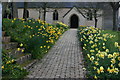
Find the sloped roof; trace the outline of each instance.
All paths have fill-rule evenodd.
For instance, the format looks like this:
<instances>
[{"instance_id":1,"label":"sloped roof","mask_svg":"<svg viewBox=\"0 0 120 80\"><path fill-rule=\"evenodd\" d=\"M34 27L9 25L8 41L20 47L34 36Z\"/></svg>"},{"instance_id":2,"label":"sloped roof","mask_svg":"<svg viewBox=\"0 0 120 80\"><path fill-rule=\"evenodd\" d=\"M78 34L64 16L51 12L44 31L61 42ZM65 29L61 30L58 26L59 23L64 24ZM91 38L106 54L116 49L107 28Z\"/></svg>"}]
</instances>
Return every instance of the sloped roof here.
<instances>
[{"instance_id":1,"label":"sloped roof","mask_svg":"<svg viewBox=\"0 0 120 80\"><path fill-rule=\"evenodd\" d=\"M74 6L84 8L91 7L92 4L92 8L95 7L96 3L94 2L89 3L91 2L47 2L47 7L50 8L70 8ZM28 8L32 8L41 7L44 5L44 2L28 2ZM19 8L23 8L24 6L24 2L17 2L17 7ZM99 5L97 2L97 7L99 8L103 7L100 5L104 5L103 4L99 2ZM90 6L90 4L91 4L91 5Z\"/></svg>"},{"instance_id":2,"label":"sloped roof","mask_svg":"<svg viewBox=\"0 0 120 80\"><path fill-rule=\"evenodd\" d=\"M78 8L74 6L74 7L71 8L63 17L64 17L74 8L76 8L79 13L85 18L85 16L80 12Z\"/></svg>"}]
</instances>

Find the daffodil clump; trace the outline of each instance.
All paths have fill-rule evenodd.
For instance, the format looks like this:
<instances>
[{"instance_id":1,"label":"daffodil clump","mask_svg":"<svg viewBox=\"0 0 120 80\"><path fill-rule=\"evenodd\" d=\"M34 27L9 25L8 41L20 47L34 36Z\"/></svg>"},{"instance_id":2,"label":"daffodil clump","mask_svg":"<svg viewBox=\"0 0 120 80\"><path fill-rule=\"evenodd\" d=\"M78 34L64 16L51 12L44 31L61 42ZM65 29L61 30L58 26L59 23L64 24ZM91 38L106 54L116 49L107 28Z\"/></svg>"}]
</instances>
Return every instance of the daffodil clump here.
<instances>
[{"instance_id":1,"label":"daffodil clump","mask_svg":"<svg viewBox=\"0 0 120 80\"><path fill-rule=\"evenodd\" d=\"M115 38L116 36L109 33L103 33L102 34L103 30L96 28L95 28L91 26L87 27L88 26L80 26L78 30L78 32L79 40L80 40L84 55L86 62L88 72L88 76L91 78L99 79L103 78L104 79L119 79L120 73L120 47L118 43L119 42L111 42L111 39Z\"/></svg>"},{"instance_id":2,"label":"daffodil clump","mask_svg":"<svg viewBox=\"0 0 120 80\"><path fill-rule=\"evenodd\" d=\"M32 19L30 20L25 21L24 19L18 19L14 18L16 19L3 19L3 29L6 30L8 36L9 34L12 38L12 41L16 41L20 43L23 43L25 48L25 52L31 53L33 56L33 58L41 58L42 56L43 55L48 52L49 49L55 44L56 40L58 40L59 37L67 30L68 30L69 27L61 22L58 22L54 25L47 23L46 22L39 19L35 20ZM18 50L20 49L19 47Z\"/></svg>"},{"instance_id":3,"label":"daffodil clump","mask_svg":"<svg viewBox=\"0 0 120 80\"><path fill-rule=\"evenodd\" d=\"M4 80L14 79L12 78L16 79L14 78L18 79L23 77L28 74L26 70L21 67L19 66L21 65L16 64L15 59L14 59L7 54L6 53L4 49L2 52L2 68L1 66L2 70L2 78L3 80L6 79Z\"/></svg>"}]
</instances>

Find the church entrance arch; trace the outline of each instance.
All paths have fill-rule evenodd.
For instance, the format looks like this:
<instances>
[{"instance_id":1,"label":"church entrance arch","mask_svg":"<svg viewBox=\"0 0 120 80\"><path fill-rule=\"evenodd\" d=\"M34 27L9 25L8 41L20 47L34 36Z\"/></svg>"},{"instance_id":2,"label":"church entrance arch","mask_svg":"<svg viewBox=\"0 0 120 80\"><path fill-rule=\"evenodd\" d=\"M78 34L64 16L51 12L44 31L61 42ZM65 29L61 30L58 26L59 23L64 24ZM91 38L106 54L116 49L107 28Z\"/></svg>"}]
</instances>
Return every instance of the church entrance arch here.
<instances>
[{"instance_id":1,"label":"church entrance arch","mask_svg":"<svg viewBox=\"0 0 120 80\"><path fill-rule=\"evenodd\" d=\"M73 28L78 28L79 24L79 19L77 15L75 14L73 14L70 18L70 27Z\"/></svg>"}]
</instances>

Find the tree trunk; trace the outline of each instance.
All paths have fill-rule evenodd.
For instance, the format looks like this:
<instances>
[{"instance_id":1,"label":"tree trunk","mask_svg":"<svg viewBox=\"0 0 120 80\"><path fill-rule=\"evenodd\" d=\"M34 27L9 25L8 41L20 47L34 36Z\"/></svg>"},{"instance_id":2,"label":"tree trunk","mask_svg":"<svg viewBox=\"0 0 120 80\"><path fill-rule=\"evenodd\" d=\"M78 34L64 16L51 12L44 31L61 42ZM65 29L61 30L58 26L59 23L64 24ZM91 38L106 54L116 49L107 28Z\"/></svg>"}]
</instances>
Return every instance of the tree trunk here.
<instances>
[{"instance_id":1,"label":"tree trunk","mask_svg":"<svg viewBox=\"0 0 120 80\"><path fill-rule=\"evenodd\" d=\"M16 4L16 2L13 2L13 7L12 5L13 9L13 15L12 13L13 17L14 18L18 18L18 12Z\"/></svg>"},{"instance_id":2,"label":"tree trunk","mask_svg":"<svg viewBox=\"0 0 120 80\"><path fill-rule=\"evenodd\" d=\"M8 3L9 2L2 2L2 17L3 19L6 14L5 11L7 7Z\"/></svg>"},{"instance_id":3,"label":"tree trunk","mask_svg":"<svg viewBox=\"0 0 120 80\"><path fill-rule=\"evenodd\" d=\"M111 8L112 6L113 14L113 30L115 30L115 32L118 28L118 11L120 6L119 2L110 2Z\"/></svg>"},{"instance_id":4,"label":"tree trunk","mask_svg":"<svg viewBox=\"0 0 120 80\"><path fill-rule=\"evenodd\" d=\"M27 18L27 10L28 2L24 2L24 8L23 17L25 20L26 22Z\"/></svg>"},{"instance_id":5,"label":"tree trunk","mask_svg":"<svg viewBox=\"0 0 120 80\"><path fill-rule=\"evenodd\" d=\"M118 24L118 18L117 20L118 16L117 10L114 10L113 8L113 30L117 31L115 30L117 30L117 25L118 27L117 22Z\"/></svg>"},{"instance_id":6,"label":"tree trunk","mask_svg":"<svg viewBox=\"0 0 120 80\"><path fill-rule=\"evenodd\" d=\"M39 20L41 17L41 15L40 17L41 13L39 9Z\"/></svg>"},{"instance_id":7,"label":"tree trunk","mask_svg":"<svg viewBox=\"0 0 120 80\"><path fill-rule=\"evenodd\" d=\"M95 24L95 28L97 28L97 20L98 22L97 17L97 10L94 10L94 16Z\"/></svg>"},{"instance_id":8,"label":"tree trunk","mask_svg":"<svg viewBox=\"0 0 120 80\"><path fill-rule=\"evenodd\" d=\"M44 11L43 17L44 15L43 20L46 21L46 14L47 2L45 2L43 7Z\"/></svg>"},{"instance_id":9,"label":"tree trunk","mask_svg":"<svg viewBox=\"0 0 120 80\"><path fill-rule=\"evenodd\" d=\"M46 18L46 7L44 10L44 19L43 19L45 22Z\"/></svg>"},{"instance_id":10,"label":"tree trunk","mask_svg":"<svg viewBox=\"0 0 120 80\"><path fill-rule=\"evenodd\" d=\"M97 21L98 21L95 17L95 28L97 28Z\"/></svg>"}]
</instances>

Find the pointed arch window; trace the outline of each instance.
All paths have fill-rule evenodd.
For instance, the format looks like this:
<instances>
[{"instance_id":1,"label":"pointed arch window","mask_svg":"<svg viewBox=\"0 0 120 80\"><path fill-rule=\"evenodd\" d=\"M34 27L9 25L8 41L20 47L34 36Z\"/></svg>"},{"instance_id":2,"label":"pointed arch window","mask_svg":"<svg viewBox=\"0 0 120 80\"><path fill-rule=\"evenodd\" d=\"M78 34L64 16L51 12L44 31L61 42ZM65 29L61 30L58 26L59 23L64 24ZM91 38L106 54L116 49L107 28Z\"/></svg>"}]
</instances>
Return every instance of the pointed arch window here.
<instances>
[{"instance_id":1,"label":"pointed arch window","mask_svg":"<svg viewBox=\"0 0 120 80\"><path fill-rule=\"evenodd\" d=\"M53 20L58 20L58 11L56 10L54 10L53 15Z\"/></svg>"}]
</instances>

